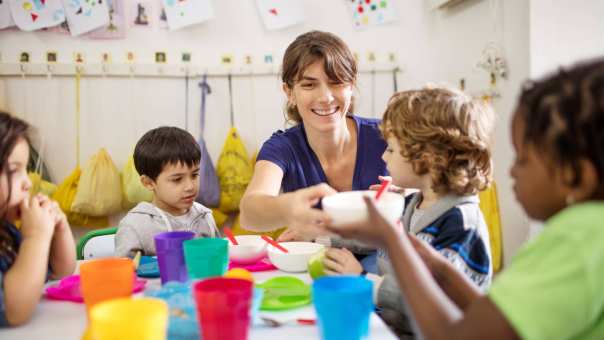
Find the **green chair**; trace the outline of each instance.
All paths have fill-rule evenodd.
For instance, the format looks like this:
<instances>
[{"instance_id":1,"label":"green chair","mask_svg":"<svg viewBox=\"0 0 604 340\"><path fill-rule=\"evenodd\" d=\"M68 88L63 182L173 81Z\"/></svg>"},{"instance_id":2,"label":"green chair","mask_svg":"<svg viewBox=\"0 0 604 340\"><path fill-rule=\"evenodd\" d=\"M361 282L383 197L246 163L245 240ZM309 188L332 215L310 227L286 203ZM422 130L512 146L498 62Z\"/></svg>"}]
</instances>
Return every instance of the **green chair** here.
<instances>
[{"instance_id":1,"label":"green chair","mask_svg":"<svg viewBox=\"0 0 604 340\"><path fill-rule=\"evenodd\" d=\"M117 227L112 227L90 231L79 240L76 249L77 260L81 260L97 258L114 256L115 248L115 235L117 231Z\"/></svg>"}]
</instances>

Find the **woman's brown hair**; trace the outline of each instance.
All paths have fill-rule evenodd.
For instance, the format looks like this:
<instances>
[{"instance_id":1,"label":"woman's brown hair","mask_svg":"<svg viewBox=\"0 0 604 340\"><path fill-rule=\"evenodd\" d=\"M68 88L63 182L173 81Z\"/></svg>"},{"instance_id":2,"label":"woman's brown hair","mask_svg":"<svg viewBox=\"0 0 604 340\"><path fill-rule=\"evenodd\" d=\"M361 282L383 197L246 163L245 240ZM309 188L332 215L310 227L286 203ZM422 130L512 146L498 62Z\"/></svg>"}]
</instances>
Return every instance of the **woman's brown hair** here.
<instances>
[{"instance_id":1,"label":"woman's brown hair","mask_svg":"<svg viewBox=\"0 0 604 340\"><path fill-rule=\"evenodd\" d=\"M284 54L282 66L282 81L288 88L292 89L297 81L299 81L307 67L318 60L323 60L325 72L331 81L355 85L357 78L357 64L355 59L349 48L340 38L333 34L327 32L317 31L310 31L299 36L289 45ZM296 106L286 105L286 117L288 121L292 121L296 123L301 123L302 119ZM354 112L354 96L352 102L348 113Z\"/></svg>"}]
</instances>

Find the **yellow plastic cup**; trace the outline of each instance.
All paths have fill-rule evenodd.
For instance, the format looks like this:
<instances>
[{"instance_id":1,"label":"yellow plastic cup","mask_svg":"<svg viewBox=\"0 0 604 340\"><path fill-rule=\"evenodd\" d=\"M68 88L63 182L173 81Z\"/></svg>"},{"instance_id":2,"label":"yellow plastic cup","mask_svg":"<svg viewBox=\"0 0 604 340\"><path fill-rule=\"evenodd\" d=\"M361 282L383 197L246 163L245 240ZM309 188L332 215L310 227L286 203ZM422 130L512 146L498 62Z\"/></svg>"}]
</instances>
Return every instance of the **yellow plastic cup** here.
<instances>
[{"instance_id":1,"label":"yellow plastic cup","mask_svg":"<svg viewBox=\"0 0 604 340\"><path fill-rule=\"evenodd\" d=\"M131 298L121 298L100 303L92 307L90 314L90 338L96 340L121 340L126 339L149 340L162 340L166 339L168 320L168 305L162 300L151 298L129 299Z\"/></svg>"}]
</instances>

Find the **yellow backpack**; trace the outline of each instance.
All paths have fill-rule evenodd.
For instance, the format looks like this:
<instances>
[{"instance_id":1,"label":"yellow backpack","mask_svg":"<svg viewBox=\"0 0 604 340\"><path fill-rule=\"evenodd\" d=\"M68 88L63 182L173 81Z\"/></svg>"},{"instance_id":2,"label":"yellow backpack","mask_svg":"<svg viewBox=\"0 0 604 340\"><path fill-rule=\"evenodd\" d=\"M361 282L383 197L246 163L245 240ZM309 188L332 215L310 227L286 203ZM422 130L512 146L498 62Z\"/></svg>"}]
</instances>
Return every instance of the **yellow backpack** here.
<instances>
[{"instance_id":1,"label":"yellow backpack","mask_svg":"<svg viewBox=\"0 0 604 340\"><path fill-rule=\"evenodd\" d=\"M250 162L249 157L244 145L237 132L236 128L231 127L226 139L217 163L216 172L218 176L221 190L219 210L225 213L236 212L239 208L239 203L251 179L253 171L252 165Z\"/></svg>"},{"instance_id":2,"label":"yellow backpack","mask_svg":"<svg viewBox=\"0 0 604 340\"><path fill-rule=\"evenodd\" d=\"M131 155L128 160L123 169L121 177L123 196L122 206L126 209L131 209L139 203L144 201L149 202L153 199L153 194L151 191L144 187L140 180L140 176L135 168L133 156Z\"/></svg>"},{"instance_id":3,"label":"yellow backpack","mask_svg":"<svg viewBox=\"0 0 604 340\"><path fill-rule=\"evenodd\" d=\"M99 227L108 227L109 222L107 217L92 217L76 213L70 210L77 191L81 173L80 167L76 167L68 177L60 184L58 186L51 198L58 202L62 211L66 214L70 224L80 226Z\"/></svg>"},{"instance_id":4,"label":"yellow backpack","mask_svg":"<svg viewBox=\"0 0 604 340\"><path fill-rule=\"evenodd\" d=\"M82 172L80 180L74 200L71 207L72 211L83 214L93 216L107 216L121 211L122 197L120 173L106 150L102 147L88 162Z\"/></svg>"}]
</instances>

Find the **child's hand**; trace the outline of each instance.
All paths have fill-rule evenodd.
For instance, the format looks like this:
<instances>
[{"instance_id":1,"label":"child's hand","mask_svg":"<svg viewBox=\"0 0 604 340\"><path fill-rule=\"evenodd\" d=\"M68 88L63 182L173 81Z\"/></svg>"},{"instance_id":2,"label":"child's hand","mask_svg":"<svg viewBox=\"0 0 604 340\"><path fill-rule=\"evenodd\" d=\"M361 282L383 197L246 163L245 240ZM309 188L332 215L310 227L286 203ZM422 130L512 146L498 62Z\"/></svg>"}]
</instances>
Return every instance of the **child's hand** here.
<instances>
[{"instance_id":1,"label":"child's hand","mask_svg":"<svg viewBox=\"0 0 604 340\"><path fill-rule=\"evenodd\" d=\"M379 181L381 182L385 180L389 180L391 184L388 187L388 191L391 192L399 193L400 194L404 194L405 190L405 189L392 184L392 177L390 176L378 176ZM369 187L369 190L378 191L381 186L381 184L374 184Z\"/></svg>"},{"instance_id":2,"label":"child's hand","mask_svg":"<svg viewBox=\"0 0 604 340\"><path fill-rule=\"evenodd\" d=\"M344 248L340 249L336 248L330 248L326 251L323 263L325 268L325 272L329 275L348 274L360 274L363 269L360 263L356 259L354 255L348 249Z\"/></svg>"},{"instance_id":3,"label":"child's hand","mask_svg":"<svg viewBox=\"0 0 604 340\"><path fill-rule=\"evenodd\" d=\"M404 235L403 230L404 228L395 225L387 221L377 209L374 197L370 196L364 196L363 198L367 206L368 214L368 220L358 223L352 224L345 226L337 226L327 225L326 230L340 235L345 238L358 240L382 248L386 248L385 245L389 239L397 239Z\"/></svg>"},{"instance_id":4,"label":"child's hand","mask_svg":"<svg viewBox=\"0 0 604 340\"><path fill-rule=\"evenodd\" d=\"M60 232L65 230L69 228L69 224L66 216L61 209L58 202L52 200L48 197L41 194L36 195L42 204L48 204L51 208L55 215L55 224L56 232Z\"/></svg>"},{"instance_id":5,"label":"child's hand","mask_svg":"<svg viewBox=\"0 0 604 340\"><path fill-rule=\"evenodd\" d=\"M20 212L22 223L21 231L24 238L33 237L46 237L50 239L54 232L57 217L51 205L48 201L40 201L39 197L35 196L30 199L23 200L20 205Z\"/></svg>"}]
</instances>

